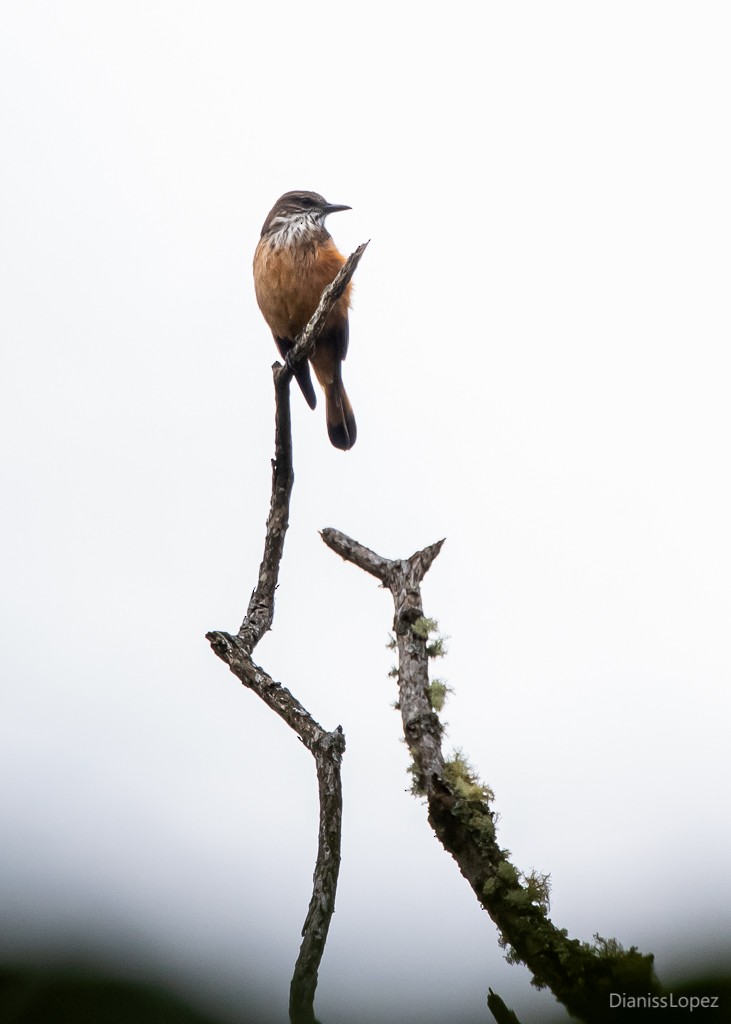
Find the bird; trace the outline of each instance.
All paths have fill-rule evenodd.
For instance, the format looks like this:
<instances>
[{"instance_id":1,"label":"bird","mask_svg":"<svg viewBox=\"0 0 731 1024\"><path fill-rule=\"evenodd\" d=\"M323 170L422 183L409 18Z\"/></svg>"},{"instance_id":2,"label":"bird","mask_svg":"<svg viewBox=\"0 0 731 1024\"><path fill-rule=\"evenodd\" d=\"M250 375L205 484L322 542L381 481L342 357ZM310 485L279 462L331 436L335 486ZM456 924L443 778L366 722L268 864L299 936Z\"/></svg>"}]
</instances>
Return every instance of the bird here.
<instances>
[{"instance_id":1,"label":"bird","mask_svg":"<svg viewBox=\"0 0 731 1024\"><path fill-rule=\"evenodd\" d=\"M345 261L325 226L326 216L352 207L327 202L322 195L311 191L289 191L277 200L264 221L253 262L254 283L257 302L267 324L271 330L280 355L285 358L318 306L323 289L331 283ZM350 282L333 308L309 358L316 377L325 395L328 436L333 446L344 451L351 449L356 441L357 429L352 407L342 381L342 363L347 354L349 335L348 313L351 287ZM309 407L315 409L317 400L308 364L305 360L294 373Z\"/></svg>"}]
</instances>

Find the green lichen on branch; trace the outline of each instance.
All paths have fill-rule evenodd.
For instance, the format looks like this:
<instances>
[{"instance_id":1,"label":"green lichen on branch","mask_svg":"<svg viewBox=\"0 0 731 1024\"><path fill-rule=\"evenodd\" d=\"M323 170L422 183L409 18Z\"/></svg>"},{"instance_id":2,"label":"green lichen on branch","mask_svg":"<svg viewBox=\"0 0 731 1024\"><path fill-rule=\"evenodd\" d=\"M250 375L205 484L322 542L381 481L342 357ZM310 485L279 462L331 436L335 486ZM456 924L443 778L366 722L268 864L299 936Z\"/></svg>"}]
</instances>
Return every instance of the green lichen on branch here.
<instances>
[{"instance_id":1,"label":"green lichen on branch","mask_svg":"<svg viewBox=\"0 0 731 1024\"><path fill-rule=\"evenodd\" d=\"M466 759L461 750L455 750L451 759L446 761L444 765L444 778L462 800L470 801L489 802L494 800L494 794L491 788L480 780L474 768Z\"/></svg>"},{"instance_id":2,"label":"green lichen on branch","mask_svg":"<svg viewBox=\"0 0 731 1024\"><path fill-rule=\"evenodd\" d=\"M654 956L641 954L635 946L626 951L616 939L605 939L595 933L593 944L569 938L567 929L555 929L544 913L546 933L542 935L543 927L540 923L529 926L521 919L511 920L509 929L501 930L498 941L505 954L506 961L511 964L525 963L528 956L537 952L547 969L537 969L535 964L531 965L531 984L538 989L550 987L557 996L565 984L565 978L572 978L573 982L559 997L580 1019L591 1023L613 1019L607 1015L608 994L614 991L645 992L657 990L658 983L653 970ZM550 960L544 960L540 954L550 952ZM556 965L561 973L556 976Z\"/></svg>"},{"instance_id":3,"label":"green lichen on branch","mask_svg":"<svg viewBox=\"0 0 731 1024\"><path fill-rule=\"evenodd\" d=\"M638 952L637 947L631 947L629 951L626 951L620 942L614 938L604 938L598 933L594 933L594 943L582 943L582 947L589 953L599 958L612 959L623 958L627 953L634 954Z\"/></svg>"},{"instance_id":4,"label":"green lichen on branch","mask_svg":"<svg viewBox=\"0 0 731 1024\"><path fill-rule=\"evenodd\" d=\"M429 682L427 689L428 696L431 707L435 712L440 713L443 709L448 695L454 692L452 688L442 678L435 678Z\"/></svg>"},{"instance_id":5,"label":"green lichen on branch","mask_svg":"<svg viewBox=\"0 0 731 1024\"><path fill-rule=\"evenodd\" d=\"M491 896L500 889L501 885L507 882L509 887L503 894L503 898L508 905L517 908L535 907L546 915L550 906L550 875L538 873L533 871L527 874L518 871L506 860L498 870L495 878L488 880L483 887L483 894L487 897Z\"/></svg>"},{"instance_id":6,"label":"green lichen on branch","mask_svg":"<svg viewBox=\"0 0 731 1024\"><path fill-rule=\"evenodd\" d=\"M529 896L530 902L538 907L546 913L548 913L550 906L551 876L532 869L527 873L521 873L523 883Z\"/></svg>"},{"instance_id":7,"label":"green lichen on branch","mask_svg":"<svg viewBox=\"0 0 731 1024\"><path fill-rule=\"evenodd\" d=\"M425 641L429 641L432 634L437 634L431 642L427 642L426 647L426 653L429 658L437 658L445 656L447 652L445 643L446 637L438 634L438 622L434 619L422 615L414 621L411 627L412 631L416 636Z\"/></svg>"},{"instance_id":8,"label":"green lichen on branch","mask_svg":"<svg viewBox=\"0 0 731 1024\"><path fill-rule=\"evenodd\" d=\"M447 649L445 645L445 638L440 636L426 645L426 652L428 657L433 659L443 657L447 654Z\"/></svg>"},{"instance_id":9,"label":"green lichen on branch","mask_svg":"<svg viewBox=\"0 0 731 1024\"><path fill-rule=\"evenodd\" d=\"M444 764L439 776L448 793L426 780L419 766L419 753L412 748L413 760L409 768L412 794L429 800L431 822L441 840L457 860L480 901L497 925L500 943L508 963L528 965L535 988L549 987L579 1017L594 1024L603 1021L608 991L652 990L657 984L652 971L652 957L641 956L634 948L626 954L615 940L602 940L597 935L593 946L570 938L565 930L557 929L550 920L550 875L534 870L522 872L510 862L510 851L499 847L495 828L496 816L490 805L495 798L491 788L482 781L461 750L456 750ZM416 621L414 633L423 641L427 655L440 656L444 653L443 638L434 635L438 623L425 617ZM441 678L426 683L427 696L433 713L441 711L448 688Z\"/></svg>"},{"instance_id":10,"label":"green lichen on branch","mask_svg":"<svg viewBox=\"0 0 731 1024\"><path fill-rule=\"evenodd\" d=\"M414 621L411 627L413 632L420 638L425 640L429 638L430 634L438 630L438 624L435 619L426 617L422 615Z\"/></svg>"},{"instance_id":11,"label":"green lichen on branch","mask_svg":"<svg viewBox=\"0 0 731 1024\"><path fill-rule=\"evenodd\" d=\"M441 744L444 728L438 717L447 689L442 679L429 680L428 660L445 654L444 638L438 634L438 623L422 614L420 583L442 544L433 545L403 560L386 560L345 537L351 559L390 588L394 601L396 639L390 641L399 651L398 687L405 741L411 753L411 793L426 798L429 823L497 927L509 961L525 963L537 987L549 987L574 1017L590 1024L615 1024L616 1013L610 1013L609 992L643 993L660 991L653 970L653 957L640 955L634 947L625 953L617 942L596 936L593 946L569 937L566 930L557 928L548 917L550 877L534 870L523 874L510 861L510 853L498 845L495 826L497 817L490 804L494 796L459 750L445 762ZM516 752L521 738L515 735Z\"/></svg>"},{"instance_id":12,"label":"green lichen on branch","mask_svg":"<svg viewBox=\"0 0 731 1024\"><path fill-rule=\"evenodd\" d=\"M419 797L424 797L427 795L424 781L423 773L413 759L408 766L407 771L411 779L409 791L412 796Z\"/></svg>"}]
</instances>

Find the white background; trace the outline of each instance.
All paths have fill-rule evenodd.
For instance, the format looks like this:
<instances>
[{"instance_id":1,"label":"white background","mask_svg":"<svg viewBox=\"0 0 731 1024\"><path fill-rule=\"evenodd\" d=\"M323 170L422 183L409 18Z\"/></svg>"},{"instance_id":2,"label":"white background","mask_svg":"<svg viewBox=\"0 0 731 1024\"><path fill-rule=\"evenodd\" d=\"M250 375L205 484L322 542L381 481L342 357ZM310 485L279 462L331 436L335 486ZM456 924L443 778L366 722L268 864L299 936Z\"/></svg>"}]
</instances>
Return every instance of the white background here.
<instances>
[{"instance_id":1,"label":"white background","mask_svg":"<svg viewBox=\"0 0 731 1024\"><path fill-rule=\"evenodd\" d=\"M585 941L597 932L654 953L665 982L721 961L729 946L728 698L731 543L729 356L731 16L727 4L681 2L418 4L91 2L7 0L0 6L1 206L2 701L0 766L5 957L107 954L121 971L144 970L230 1005L256 990L282 1019L315 859L316 797L313 764L299 742L209 651L205 631L238 628L256 577L269 498L274 344L255 304L249 266L263 218L280 192L305 187L354 208L328 222L343 253L372 238L357 275L345 379L360 426L357 447L345 455L328 445L321 402L315 414L293 393L296 483L274 626L255 656L329 728L341 723L347 736L343 862L338 900L317 999L323 1021L482 1021L488 984L529 1019L554 1003L498 950L495 929L430 831L422 804L410 797L386 641L393 610L386 593L323 546L316 531L334 525L391 558L448 537L425 585L425 606L451 640L439 672L457 689L446 710L450 735L496 792L500 839L519 867L552 873L552 920Z\"/></svg>"}]
</instances>

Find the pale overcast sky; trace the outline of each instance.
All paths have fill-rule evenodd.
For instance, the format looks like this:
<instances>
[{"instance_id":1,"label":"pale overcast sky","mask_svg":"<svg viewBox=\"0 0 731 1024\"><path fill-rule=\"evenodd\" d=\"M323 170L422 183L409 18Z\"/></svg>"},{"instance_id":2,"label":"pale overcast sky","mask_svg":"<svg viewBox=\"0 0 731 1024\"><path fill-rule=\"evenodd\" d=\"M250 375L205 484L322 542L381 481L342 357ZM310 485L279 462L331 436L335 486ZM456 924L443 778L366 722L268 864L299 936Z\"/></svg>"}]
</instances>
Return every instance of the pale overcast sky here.
<instances>
[{"instance_id":1,"label":"pale overcast sky","mask_svg":"<svg viewBox=\"0 0 731 1024\"><path fill-rule=\"evenodd\" d=\"M496 930L429 829L424 807L410 796L387 643L393 607L374 581L336 558L317 537L322 526L337 526L387 556L403 556L443 536L448 540L425 585L425 606L451 640L440 672L457 691L447 706L448 743L461 747L495 791L501 841L519 867L552 873L552 920L585 941L596 932L655 953L663 981L692 972L696 958L729 954L729 826L730 534L731 10L722 2L368 4L7 0L0 6L1 424L3 511L0 772L2 947L15 959L46 949L126 950L148 970L234 1005L244 992L260 991L282 1020L314 863L317 811L313 763L295 737L211 654L204 633L238 627L256 577L269 498L274 345L254 299L250 263L264 217L281 192L304 187L353 208L328 222L342 252L372 239L357 274L345 381L358 418L358 444L346 455L328 445L321 402L315 414L293 393L296 484L274 627L255 655L329 729L341 723L346 736L343 872L316 1005L323 1022L484 1021L488 984L529 1020L554 1006L497 947Z\"/></svg>"}]
</instances>

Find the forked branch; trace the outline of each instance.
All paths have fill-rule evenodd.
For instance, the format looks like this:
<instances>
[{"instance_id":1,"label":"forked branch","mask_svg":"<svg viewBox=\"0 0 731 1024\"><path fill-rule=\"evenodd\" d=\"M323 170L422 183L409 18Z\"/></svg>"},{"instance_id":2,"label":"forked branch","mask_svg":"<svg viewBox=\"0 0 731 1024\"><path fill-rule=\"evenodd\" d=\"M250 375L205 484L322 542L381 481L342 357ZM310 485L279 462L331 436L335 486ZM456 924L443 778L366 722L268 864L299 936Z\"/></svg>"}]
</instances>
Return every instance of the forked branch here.
<instances>
[{"instance_id":1,"label":"forked branch","mask_svg":"<svg viewBox=\"0 0 731 1024\"><path fill-rule=\"evenodd\" d=\"M509 959L523 961L531 971L536 985L549 988L571 1014L591 1024L612 1020L609 992L656 993L660 990L653 972L653 957L640 954L634 947L626 952L613 940L600 940L593 945L569 938L565 930L557 929L548 917L546 877L521 875L498 844L489 788L481 783L462 756L445 759L441 744L444 729L432 704L428 670L430 621L423 614L420 583L442 547L441 541L401 560L386 559L338 531L325 528L321 538L334 551L381 581L391 592L395 607L394 629L398 651L399 704L404 734L412 759L413 791L427 799L429 823L501 933L501 943L509 949Z\"/></svg>"},{"instance_id":2,"label":"forked branch","mask_svg":"<svg viewBox=\"0 0 731 1024\"><path fill-rule=\"evenodd\" d=\"M340 768L345 745L341 726L330 732L323 729L287 688L276 682L252 660L253 650L273 623L275 598L289 517L290 500L294 480L289 389L294 369L310 355L332 308L352 277L366 246L362 244L348 259L334 280L324 291L317 309L289 354L285 366L277 363L272 366L275 391L275 457L272 463L272 490L262 558L256 586L251 595L245 617L237 634L214 630L206 635L214 651L244 685L253 691L295 731L315 759L320 804L317 857L313 881L313 891L302 933L303 939L291 982L289 1011L291 1024L316 1024L314 1001L319 969L334 908L340 862L342 799Z\"/></svg>"}]
</instances>

